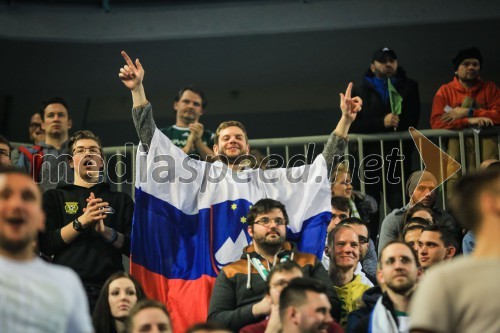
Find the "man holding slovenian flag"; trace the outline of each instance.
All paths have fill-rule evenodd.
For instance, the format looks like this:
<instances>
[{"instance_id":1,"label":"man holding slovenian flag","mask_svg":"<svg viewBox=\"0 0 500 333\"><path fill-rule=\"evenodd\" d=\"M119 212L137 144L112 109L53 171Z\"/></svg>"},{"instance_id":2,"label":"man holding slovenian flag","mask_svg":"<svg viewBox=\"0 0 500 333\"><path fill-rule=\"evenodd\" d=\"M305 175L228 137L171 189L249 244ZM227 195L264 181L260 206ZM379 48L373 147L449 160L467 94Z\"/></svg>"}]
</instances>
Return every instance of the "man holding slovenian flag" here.
<instances>
[{"instance_id":1,"label":"man holding slovenian flag","mask_svg":"<svg viewBox=\"0 0 500 333\"><path fill-rule=\"evenodd\" d=\"M133 101L133 120L142 144L137 156L135 205L131 250L131 272L141 282L149 296L165 303L169 310L175 332L181 332L194 323L206 320L211 291L217 275L221 267L238 259L243 249L250 241L245 220L251 205L264 197L281 201L287 208L290 219L286 238L295 241L299 250L321 257L326 237L326 228L330 219L330 185L328 176L335 159L342 155L346 146L348 129L361 109L362 101L359 97L351 98L352 83L348 87L345 94L340 94L342 116L323 151L312 164L286 169L245 169L238 164L246 157L249 150L248 139L244 126L236 121L223 122L216 131L213 150L220 160L212 163L191 159L158 130L153 118L152 107L146 98L143 84L144 70L138 59L134 62L122 51L126 64L120 70L119 76L125 86L131 90Z\"/></svg>"}]
</instances>

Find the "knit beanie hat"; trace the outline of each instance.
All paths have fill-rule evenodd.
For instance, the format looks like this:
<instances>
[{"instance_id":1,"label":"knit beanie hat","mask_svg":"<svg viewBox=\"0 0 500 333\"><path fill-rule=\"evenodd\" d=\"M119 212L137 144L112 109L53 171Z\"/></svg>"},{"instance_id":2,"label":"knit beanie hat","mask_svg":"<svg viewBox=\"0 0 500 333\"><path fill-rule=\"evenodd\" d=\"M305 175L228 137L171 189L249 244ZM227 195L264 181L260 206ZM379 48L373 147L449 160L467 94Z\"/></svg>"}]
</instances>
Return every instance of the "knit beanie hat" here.
<instances>
[{"instance_id":1,"label":"knit beanie hat","mask_svg":"<svg viewBox=\"0 0 500 333\"><path fill-rule=\"evenodd\" d=\"M436 185L438 184L436 179L433 174L427 171L417 171L413 173L412 173L408 179L406 185L407 193L409 197L411 197L415 189L420 182L429 181L433 181Z\"/></svg>"},{"instance_id":2,"label":"knit beanie hat","mask_svg":"<svg viewBox=\"0 0 500 333\"><path fill-rule=\"evenodd\" d=\"M477 59L482 67L483 60L479 49L475 47L471 47L471 48L464 49L458 52L456 56L452 61L454 66L454 70L457 70L460 64L466 59L472 58L473 59Z\"/></svg>"}]
</instances>

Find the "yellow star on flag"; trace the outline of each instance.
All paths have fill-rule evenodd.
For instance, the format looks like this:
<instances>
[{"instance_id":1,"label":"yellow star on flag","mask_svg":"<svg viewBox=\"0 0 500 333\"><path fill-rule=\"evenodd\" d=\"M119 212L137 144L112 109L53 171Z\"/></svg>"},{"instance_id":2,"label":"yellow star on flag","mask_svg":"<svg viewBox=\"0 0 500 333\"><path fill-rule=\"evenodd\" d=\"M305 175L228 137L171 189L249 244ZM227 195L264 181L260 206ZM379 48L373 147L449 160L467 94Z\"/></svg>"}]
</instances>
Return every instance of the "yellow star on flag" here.
<instances>
[{"instance_id":1,"label":"yellow star on flag","mask_svg":"<svg viewBox=\"0 0 500 333\"><path fill-rule=\"evenodd\" d=\"M246 217L241 217L240 220L241 223L246 223L247 221Z\"/></svg>"},{"instance_id":2,"label":"yellow star on flag","mask_svg":"<svg viewBox=\"0 0 500 333\"><path fill-rule=\"evenodd\" d=\"M232 204L231 207L232 210L236 210L237 208L237 204Z\"/></svg>"}]
</instances>

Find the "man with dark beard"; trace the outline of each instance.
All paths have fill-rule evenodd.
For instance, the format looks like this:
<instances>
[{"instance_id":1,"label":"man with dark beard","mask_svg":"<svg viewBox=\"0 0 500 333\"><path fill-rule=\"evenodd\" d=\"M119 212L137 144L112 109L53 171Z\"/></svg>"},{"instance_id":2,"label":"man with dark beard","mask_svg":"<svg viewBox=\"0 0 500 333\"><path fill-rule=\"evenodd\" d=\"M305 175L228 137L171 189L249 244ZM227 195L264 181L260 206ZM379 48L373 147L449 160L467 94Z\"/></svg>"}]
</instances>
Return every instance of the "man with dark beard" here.
<instances>
[{"instance_id":1,"label":"man with dark beard","mask_svg":"<svg viewBox=\"0 0 500 333\"><path fill-rule=\"evenodd\" d=\"M351 127L351 132L367 134L380 133L392 133L396 131L407 132L410 126L417 128L421 110L418 83L407 76L405 71L401 65L395 51L387 47L383 47L374 52L369 67L363 76L363 81L353 87L352 94L360 97L363 101L363 112L359 114L356 121ZM383 181L386 189L385 196L388 206L392 209L402 206L401 187L401 179L395 175L401 175L401 163L398 162L384 174L379 169L372 171L365 171L365 182L366 193L374 197L377 202L381 202L385 198L379 194L383 191ZM379 142L363 142L364 154L367 158L361 162L365 166L365 170L374 170L367 165L376 161L381 164L387 157L382 155ZM415 147L412 141L403 141L403 152L399 151L398 155L404 155L403 165L405 173L409 171L412 164L410 158ZM392 155L392 149L400 150L399 141L386 141L383 146L385 155ZM357 182L357 176L352 180ZM351 152L355 157L356 152ZM376 228L370 231L375 232Z\"/></svg>"},{"instance_id":2,"label":"man with dark beard","mask_svg":"<svg viewBox=\"0 0 500 333\"><path fill-rule=\"evenodd\" d=\"M208 320L222 323L236 331L249 324L261 321L271 312L271 299L266 294L266 280L270 270L276 263L292 260L296 262L302 269L304 276L319 279L327 285L331 284L327 273L318 258L311 254L296 252L294 244L285 241L288 218L284 205L274 199L260 199L251 209L247 218L248 232L252 238L252 243L244 249L240 260L226 266L219 273L211 297ZM328 294L334 316L338 318L339 301L333 290L329 287Z\"/></svg>"},{"instance_id":3,"label":"man with dark beard","mask_svg":"<svg viewBox=\"0 0 500 333\"><path fill-rule=\"evenodd\" d=\"M385 286L383 295L379 298L370 314L360 321L354 332L392 333L409 332L409 318L407 314L412 293L419 279L421 272L416 255L409 245L403 242L398 241L394 241L387 244L383 249L379 258L377 277L379 282Z\"/></svg>"}]
</instances>

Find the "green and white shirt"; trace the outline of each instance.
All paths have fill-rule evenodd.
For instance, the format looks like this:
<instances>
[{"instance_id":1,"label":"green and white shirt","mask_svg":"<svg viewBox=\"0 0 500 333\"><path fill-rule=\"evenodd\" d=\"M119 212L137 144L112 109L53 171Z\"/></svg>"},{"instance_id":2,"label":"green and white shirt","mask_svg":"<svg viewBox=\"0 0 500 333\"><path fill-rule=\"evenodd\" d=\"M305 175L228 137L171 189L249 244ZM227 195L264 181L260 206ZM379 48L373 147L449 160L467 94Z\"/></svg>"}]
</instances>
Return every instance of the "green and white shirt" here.
<instances>
[{"instance_id":1,"label":"green and white shirt","mask_svg":"<svg viewBox=\"0 0 500 333\"><path fill-rule=\"evenodd\" d=\"M167 128L160 129L160 131L166 135L176 147L182 148L186 145L188 137L190 133L189 128L185 128L174 125ZM204 144L211 149L214 144L214 133L210 132L211 131L205 129L201 139ZM191 157L195 157L196 155L199 160L199 153L195 148L188 153Z\"/></svg>"}]
</instances>

